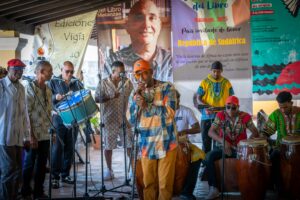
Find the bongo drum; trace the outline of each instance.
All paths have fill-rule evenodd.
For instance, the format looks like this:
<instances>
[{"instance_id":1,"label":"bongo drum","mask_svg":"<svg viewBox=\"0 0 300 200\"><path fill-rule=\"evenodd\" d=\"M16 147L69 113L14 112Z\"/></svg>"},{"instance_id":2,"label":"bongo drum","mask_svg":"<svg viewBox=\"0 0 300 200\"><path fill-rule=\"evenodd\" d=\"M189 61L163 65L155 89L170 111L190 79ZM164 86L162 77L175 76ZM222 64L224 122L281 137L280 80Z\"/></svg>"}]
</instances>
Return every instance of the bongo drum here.
<instances>
[{"instance_id":1,"label":"bongo drum","mask_svg":"<svg viewBox=\"0 0 300 200\"><path fill-rule=\"evenodd\" d=\"M283 189L286 194L290 194L293 199L297 199L300 198L300 171L299 173L300 165L300 136L287 136L282 139L282 140L280 148L280 162L281 176L283 184L282 185Z\"/></svg>"},{"instance_id":2,"label":"bongo drum","mask_svg":"<svg viewBox=\"0 0 300 200\"><path fill-rule=\"evenodd\" d=\"M264 199L267 188L269 183L271 168L270 170L271 164L268 152L268 144L266 140L260 139L250 139L246 140L241 140L238 145L237 154L237 166L236 164L237 169L239 189L241 193L242 198L251 200L256 199Z\"/></svg>"},{"instance_id":3,"label":"bongo drum","mask_svg":"<svg viewBox=\"0 0 300 200\"><path fill-rule=\"evenodd\" d=\"M185 180L186 177L188 172L191 160L191 156L189 146L190 145L186 142L179 142L179 144L177 150L177 154L175 166L175 173L173 189L173 195L179 195L181 192L183 188ZM138 159L136 165L136 185L139 197L139 199L143 200L144 199L143 192L144 187L143 180L143 174L142 167L140 159Z\"/></svg>"}]
</instances>

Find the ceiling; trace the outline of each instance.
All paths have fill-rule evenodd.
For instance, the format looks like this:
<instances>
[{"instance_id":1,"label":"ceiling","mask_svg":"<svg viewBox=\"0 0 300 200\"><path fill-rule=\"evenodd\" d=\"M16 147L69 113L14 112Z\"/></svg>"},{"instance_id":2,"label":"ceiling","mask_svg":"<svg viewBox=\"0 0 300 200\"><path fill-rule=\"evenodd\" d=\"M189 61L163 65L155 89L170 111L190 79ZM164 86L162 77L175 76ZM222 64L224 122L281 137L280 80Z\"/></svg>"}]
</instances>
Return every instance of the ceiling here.
<instances>
[{"instance_id":1,"label":"ceiling","mask_svg":"<svg viewBox=\"0 0 300 200\"><path fill-rule=\"evenodd\" d=\"M0 0L0 29L7 30L15 30L22 33L33 34L34 28L35 26L73 16L85 13L96 10L103 7L120 2L124 2L124 0Z\"/></svg>"}]
</instances>

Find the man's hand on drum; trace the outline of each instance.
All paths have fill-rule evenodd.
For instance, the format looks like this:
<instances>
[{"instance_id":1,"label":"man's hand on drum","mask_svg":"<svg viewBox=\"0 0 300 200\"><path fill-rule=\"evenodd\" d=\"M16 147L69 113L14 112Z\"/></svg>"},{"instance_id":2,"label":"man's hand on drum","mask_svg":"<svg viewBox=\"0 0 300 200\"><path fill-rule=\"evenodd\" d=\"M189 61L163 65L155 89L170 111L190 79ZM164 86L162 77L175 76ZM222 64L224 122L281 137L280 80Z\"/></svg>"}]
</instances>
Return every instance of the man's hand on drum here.
<instances>
[{"instance_id":1,"label":"man's hand on drum","mask_svg":"<svg viewBox=\"0 0 300 200\"><path fill-rule=\"evenodd\" d=\"M61 101L64 97L64 95L58 94L56 94L56 99L57 101Z\"/></svg>"},{"instance_id":2,"label":"man's hand on drum","mask_svg":"<svg viewBox=\"0 0 300 200\"><path fill-rule=\"evenodd\" d=\"M231 150L232 147L230 143L226 141L225 142L225 146L224 150L225 152L224 153L229 156L231 156L232 152L232 148Z\"/></svg>"}]
</instances>

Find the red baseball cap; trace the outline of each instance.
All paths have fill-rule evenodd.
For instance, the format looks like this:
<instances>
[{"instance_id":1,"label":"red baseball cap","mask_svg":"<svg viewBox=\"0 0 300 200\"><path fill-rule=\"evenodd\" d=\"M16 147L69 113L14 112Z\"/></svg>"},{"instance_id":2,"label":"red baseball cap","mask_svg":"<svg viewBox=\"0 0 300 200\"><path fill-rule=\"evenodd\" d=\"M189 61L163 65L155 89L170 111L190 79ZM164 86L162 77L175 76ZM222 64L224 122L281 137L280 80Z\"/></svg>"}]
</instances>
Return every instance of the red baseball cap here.
<instances>
[{"instance_id":1,"label":"red baseball cap","mask_svg":"<svg viewBox=\"0 0 300 200\"><path fill-rule=\"evenodd\" d=\"M8 61L7 64L8 68L11 67L26 67L26 65L19 59L12 59Z\"/></svg>"},{"instance_id":2,"label":"red baseball cap","mask_svg":"<svg viewBox=\"0 0 300 200\"><path fill-rule=\"evenodd\" d=\"M229 96L226 100L226 104L233 104L237 106L239 106L239 99L235 96Z\"/></svg>"}]
</instances>

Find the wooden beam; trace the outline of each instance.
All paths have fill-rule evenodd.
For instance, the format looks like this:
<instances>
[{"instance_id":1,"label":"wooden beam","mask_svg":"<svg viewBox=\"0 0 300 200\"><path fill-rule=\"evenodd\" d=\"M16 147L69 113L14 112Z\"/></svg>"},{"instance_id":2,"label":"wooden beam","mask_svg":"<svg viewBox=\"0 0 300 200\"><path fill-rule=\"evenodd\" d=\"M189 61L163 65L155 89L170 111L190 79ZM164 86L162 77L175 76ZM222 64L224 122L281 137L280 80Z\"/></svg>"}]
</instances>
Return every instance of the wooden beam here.
<instances>
[{"instance_id":1,"label":"wooden beam","mask_svg":"<svg viewBox=\"0 0 300 200\"><path fill-rule=\"evenodd\" d=\"M21 22L17 22L12 20L5 19L7 18L0 17L0 29L3 30L14 30L20 33L22 33L32 35L34 34L34 27L33 25L29 25Z\"/></svg>"},{"instance_id":2,"label":"wooden beam","mask_svg":"<svg viewBox=\"0 0 300 200\"><path fill-rule=\"evenodd\" d=\"M33 20L30 20L26 21L26 23L36 25L47 23L58 20L85 13L97 10L100 8L105 7L118 3L122 3L124 1L122 0L112 0L110 1L101 3L81 9L73 10L75 11L70 11L61 15L56 15L50 16L46 18L42 18Z\"/></svg>"},{"instance_id":3,"label":"wooden beam","mask_svg":"<svg viewBox=\"0 0 300 200\"><path fill-rule=\"evenodd\" d=\"M26 5L26 6L17 4L19 6L17 6L13 8L7 9L4 11L0 12L0 16L4 16L12 14L19 12L20 12L33 9L38 9L38 7L45 5L49 5L56 2L59 2L59 0L38 0L36 3L36 0L33 0L34 2L27 4Z\"/></svg>"},{"instance_id":4,"label":"wooden beam","mask_svg":"<svg viewBox=\"0 0 300 200\"><path fill-rule=\"evenodd\" d=\"M41 14L45 14L50 12L48 11L55 10L65 8L65 7L87 1L85 0L66 0L62 2L57 2L50 5L41 6L36 9L29 10L25 12L21 12L15 13L8 15L6 15L7 18L22 21L22 17L30 18L30 16L38 16Z\"/></svg>"},{"instance_id":5,"label":"wooden beam","mask_svg":"<svg viewBox=\"0 0 300 200\"><path fill-rule=\"evenodd\" d=\"M69 2L71 2L71 4L64 6L59 6L58 8L48 9L44 12L38 12L34 14L16 18L14 17L6 16L9 18L14 19L18 21L27 21L39 18L50 16L55 14L56 15L61 13L65 13L70 10L74 9L78 10L80 8L84 8L88 6L92 6L96 4L100 0L88 0L90 1L85 0L81 0L74 4L74 0ZM41 9L37 10L40 11Z\"/></svg>"}]
</instances>

